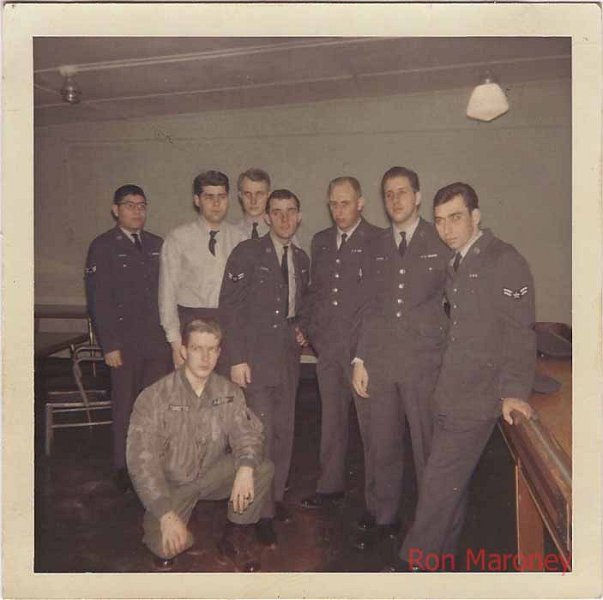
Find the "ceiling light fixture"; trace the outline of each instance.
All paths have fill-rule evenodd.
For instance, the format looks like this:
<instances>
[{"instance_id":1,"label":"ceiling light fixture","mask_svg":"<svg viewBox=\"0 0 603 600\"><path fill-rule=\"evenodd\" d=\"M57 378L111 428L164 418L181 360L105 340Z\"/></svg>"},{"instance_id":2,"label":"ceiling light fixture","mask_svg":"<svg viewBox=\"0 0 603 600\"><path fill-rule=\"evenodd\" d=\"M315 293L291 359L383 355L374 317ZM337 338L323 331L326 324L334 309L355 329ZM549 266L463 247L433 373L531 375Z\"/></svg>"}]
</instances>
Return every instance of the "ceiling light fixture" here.
<instances>
[{"instance_id":1,"label":"ceiling light fixture","mask_svg":"<svg viewBox=\"0 0 603 600\"><path fill-rule=\"evenodd\" d=\"M506 113L509 109L509 104L505 93L489 71L486 71L479 84L476 86L471 95L467 106L466 115L470 118L482 121L489 122Z\"/></svg>"},{"instance_id":2,"label":"ceiling light fixture","mask_svg":"<svg viewBox=\"0 0 603 600\"><path fill-rule=\"evenodd\" d=\"M77 68L74 66L62 66L58 68L60 73L64 78L63 87L61 88L60 93L64 101L70 104L76 104L80 102L81 91L78 87L73 78L77 72Z\"/></svg>"}]
</instances>

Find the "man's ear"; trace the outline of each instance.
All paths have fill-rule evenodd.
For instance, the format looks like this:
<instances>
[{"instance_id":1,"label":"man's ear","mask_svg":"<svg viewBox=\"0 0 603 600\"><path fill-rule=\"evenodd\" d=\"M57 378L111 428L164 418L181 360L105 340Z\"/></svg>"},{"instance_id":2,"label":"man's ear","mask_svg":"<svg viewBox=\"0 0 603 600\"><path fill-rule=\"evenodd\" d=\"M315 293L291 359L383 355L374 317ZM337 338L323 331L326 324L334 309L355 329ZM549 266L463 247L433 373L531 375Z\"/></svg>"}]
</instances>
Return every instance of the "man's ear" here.
<instances>
[{"instance_id":1,"label":"man's ear","mask_svg":"<svg viewBox=\"0 0 603 600\"><path fill-rule=\"evenodd\" d=\"M474 208L471 214L472 221L474 225L476 229L479 225L481 221L481 212L478 208Z\"/></svg>"},{"instance_id":2,"label":"man's ear","mask_svg":"<svg viewBox=\"0 0 603 600\"><path fill-rule=\"evenodd\" d=\"M362 211L365 205L365 201L363 197L364 196L360 196L357 201L357 206L359 211Z\"/></svg>"},{"instance_id":3,"label":"man's ear","mask_svg":"<svg viewBox=\"0 0 603 600\"><path fill-rule=\"evenodd\" d=\"M181 344L180 349L180 354L184 361L186 361L187 357L187 349L185 345L183 344Z\"/></svg>"},{"instance_id":4,"label":"man's ear","mask_svg":"<svg viewBox=\"0 0 603 600\"><path fill-rule=\"evenodd\" d=\"M199 195L195 194L193 196L193 202L196 207L200 209L201 209L201 200Z\"/></svg>"},{"instance_id":5,"label":"man's ear","mask_svg":"<svg viewBox=\"0 0 603 600\"><path fill-rule=\"evenodd\" d=\"M113 204L111 210L111 212L113 216L117 221L118 218L118 206L115 204Z\"/></svg>"},{"instance_id":6,"label":"man's ear","mask_svg":"<svg viewBox=\"0 0 603 600\"><path fill-rule=\"evenodd\" d=\"M302 215L301 211L299 211L297 217L297 225L299 225L301 223L302 219Z\"/></svg>"},{"instance_id":7,"label":"man's ear","mask_svg":"<svg viewBox=\"0 0 603 600\"><path fill-rule=\"evenodd\" d=\"M272 225L270 217L268 213L264 213L264 220L266 224L270 227Z\"/></svg>"},{"instance_id":8,"label":"man's ear","mask_svg":"<svg viewBox=\"0 0 603 600\"><path fill-rule=\"evenodd\" d=\"M421 203L421 193L422 192L418 191L416 193L416 198L415 205L418 207Z\"/></svg>"}]
</instances>

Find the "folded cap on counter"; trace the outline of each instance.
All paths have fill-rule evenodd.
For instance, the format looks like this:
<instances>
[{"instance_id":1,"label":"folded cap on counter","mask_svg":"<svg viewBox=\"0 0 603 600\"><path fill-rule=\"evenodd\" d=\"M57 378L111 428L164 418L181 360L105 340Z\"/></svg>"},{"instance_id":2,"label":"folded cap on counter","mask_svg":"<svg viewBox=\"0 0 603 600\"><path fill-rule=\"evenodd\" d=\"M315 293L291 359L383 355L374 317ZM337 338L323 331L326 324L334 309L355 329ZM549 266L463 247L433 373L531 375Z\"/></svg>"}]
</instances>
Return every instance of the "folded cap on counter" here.
<instances>
[{"instance_id":1,"label":"folded cap on counter","mask_svg":"<svg viewBox=\"0 0 603 600\"><path fill-rule=\"evenodd\" d=\"M542 329L536 329L537 343L537 349L540 354L551 357L560 358L568 358L572 356L572 343L562 336L551 331Z\"/></svg>"},{"instance_id":2,"label":"folded cap on counter","mask_svg":"<svg viewBox=\"0 0 603 600\"><path fill-rule=\"evenodd\" d=\"M549 394L557 392L561 386L560 382L553 378L547 375L537 372L535 376L532 388L534 392L545 394Z\"/></svg>"}]
</instances>

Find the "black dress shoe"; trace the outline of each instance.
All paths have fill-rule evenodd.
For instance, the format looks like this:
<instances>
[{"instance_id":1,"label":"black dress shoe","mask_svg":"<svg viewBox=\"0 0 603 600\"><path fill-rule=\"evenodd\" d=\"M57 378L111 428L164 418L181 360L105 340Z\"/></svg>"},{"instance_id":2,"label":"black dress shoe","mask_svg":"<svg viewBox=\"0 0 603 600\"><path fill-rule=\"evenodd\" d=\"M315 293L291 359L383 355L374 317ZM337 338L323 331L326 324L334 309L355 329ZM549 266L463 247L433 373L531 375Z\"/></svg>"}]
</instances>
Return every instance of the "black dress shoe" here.
<instances>
[{"instance_id":1,"label":"black dress shoe","mask_svg":"<svg viewBox=\"0 0 603 600\"><path fill-rule=\"evenodd\" d=\"M116 487L121 493L125 493L132 489L133 489L131 480L129 476L128 472L126 468L121 468L116 471L114 478L114 483Z\"/></svg>"},{"instance_id":2,"label":"black dress shoe","mask_svg":"<svg viewBox=\"0 0 603 600\"><path fill-rule=\"evenodd\" d=\"M260 563L255 551L252 536L253 530L250 525L241 525L229 522L225 526L221 540L217 544L220 553L232 560L238 570L244 572L256 572L260 571Z\"/></svg>"},{"instance_id":3,"label":"black dress shoe","mask_svg":"<svg viewBox=\"0 0 603 600\"><path fill-rule=\"evenodd\" d=\"M256 539L260 544L274 548L277 544L277 537L273 527L273 519L269 518L262 518L256 523L255 527Z\"/></svg>"},{"instance_id":4,"label":"black dress shoe","mask_svg":"<svg viewBox=\"0 0 603 600\"><path fill-rule=\"evenodd\" d=\"M337 492L327 493L315 492L317 493L303 499L300 504L304 509L319 509L324 507L330 503L336 502L344 498L344 492Z\"/></svg>"},{"instance_id":5,"label":"black dress shoe","mask_svg":"<svg viewBox=\"0 0 603 600\"><path fill-rule=\"evenodd\" d=\"M292 516L285 504L281 502L275 502L275 511L274 518L278 521L287 524L292 521Z\"/></svg>"},{"instance_id":6,"label":"black dress shoe","mask_svg":"<svg viewBox=\"0 0 603 600\"><path fill-rule=\"evenodd\" d=\"M365 532L374 529L376 526L376 521L374 516L370 513L367 510L357 522L356 526L360 531Z\"/></svg>"},{"instance_id":7,"label":"black dress shoe","mask_svg":"<svg viewBox=\"0 0 603 600\"><path fill-rule=\"evenodd\" d=\"M424 572L416 566L411 566L410 563L402 559L397 559L397 560L383 568L381 572L387 573L406 572Z\"/></svg>"},{"instance_id":8,"label":"black dress shoe","mask_svg":"<svg viewBox=\"0 0 603 600\"><path fill-rule=\"evenodd\" d=\"M395 540L399 534L400 524L398 520L397 523L385 525L376 525L371 529L366 530L361 534L355 537L352 542L352 546L358 550L364 551L373 547L378 543L386 539Z\"/></svg>"},{"instance_id":9,"label":"black dress shoe","mask_svg":"<svg viewBox=\"0 0 603 600\"><path fill-rule=\"evenodd\" d=\"M172 571L175 565L175 559L171 558L169 559L156 556L153 559L153 566L154 570L163 572L167 572Z\"/></svg>"}]
</instances>

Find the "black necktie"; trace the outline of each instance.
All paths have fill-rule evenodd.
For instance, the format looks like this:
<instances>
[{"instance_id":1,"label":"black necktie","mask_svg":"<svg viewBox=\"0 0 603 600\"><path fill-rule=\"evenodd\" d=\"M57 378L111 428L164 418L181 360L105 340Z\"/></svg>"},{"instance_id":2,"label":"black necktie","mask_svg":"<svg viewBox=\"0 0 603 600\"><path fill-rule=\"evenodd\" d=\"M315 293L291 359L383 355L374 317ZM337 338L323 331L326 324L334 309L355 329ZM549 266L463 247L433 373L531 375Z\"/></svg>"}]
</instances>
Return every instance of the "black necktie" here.
<instances>
[{"instance_id":1,"label":"black necktie","mask_svg":"<svg viewBox=\"0 0 603 600\"><path fill-rule=\"evenodd\" d=\"M142 245L139 234L137 233L133 233L131 234L134 241L134 244L137 249L137 250L142 251Z\"/></svg>"},{"instance_id":2,"label":"black necktie","mask_svg":"<svg viewBox=\"0 0 603 600\"><path fill-rule=\"evenodd\" d=\"M403 257L407 248L406 233L407 232L402 231L400 232L401 238L398 248L400 256L402 256Z\"/></svg>"},{"instance_id":3,"label":"black necktie","mask_svg":"<svg viewBox=\"0 0 603 600\"><path fill-rule=\"evenodd\" d=\"M341 250L345 244L347 239L348 235L347 233L342 233L341 236L341 240L339 248L339 250Z\"/></svg>"},{"instance_id":4,"label":"black necktie","mask_svg":"<svg viewBox=\"0 0 603 600\"><path fill-rule=\"evenodd\" d=\"M257 222L253 222L252 227L251 239L257 239L259 238L258 229L258 224Z\"/></svg>"},{"instance_id":5,"label":"black necktie","mask_svg":"<svg viewBox=\"0 0 603 600\"><path fill-rule=\"evenodd\" d=\"M288 257L288 245L283 245L283 253L281 261L281 270L285 285L285 306L284 315L287 319L289 308L289 280Z\"/></svg>"},{"instance_id":6,"label":"black necktie","mask_svg":"<svg viewBox=\"0 0 603 600\"><path fill-rule=\"evenodd\" d=\"M210 233L209 246L209 250L213 256L215 256L216 236L219 231L217 230L211 230Z\"/></svg>"},{"instance_id":7,"label":"black necktie","mask_svg":"<svg viewBox=\"0 0 603 600\"><path fill-rule=\"evenodd\" d=\"M461 261L461 253L459 252L458 251L455 255L453 263L453 270L456 272L458 269L459 265Z\"/></svg>"}]
</instances>

